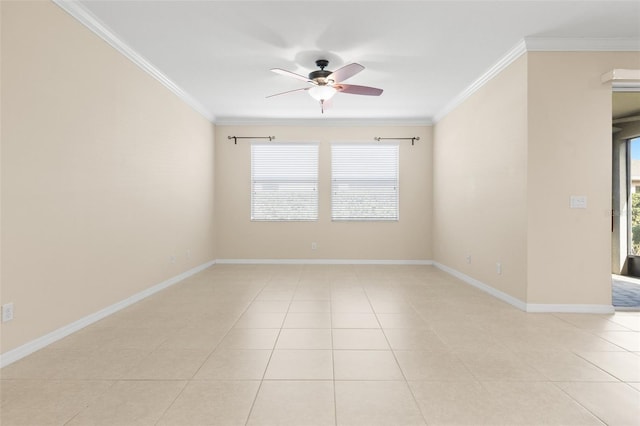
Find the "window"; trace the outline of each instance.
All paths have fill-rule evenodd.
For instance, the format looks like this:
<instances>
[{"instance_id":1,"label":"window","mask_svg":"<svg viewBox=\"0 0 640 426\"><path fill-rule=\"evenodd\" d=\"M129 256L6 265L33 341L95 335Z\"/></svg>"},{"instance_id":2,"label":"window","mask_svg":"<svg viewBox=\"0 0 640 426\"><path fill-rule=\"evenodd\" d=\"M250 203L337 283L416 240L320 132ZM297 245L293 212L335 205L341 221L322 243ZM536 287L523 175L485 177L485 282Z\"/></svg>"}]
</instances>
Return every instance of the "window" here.
<instances>
[{"instance_id":1,"label":"window","mask_svg":"<svg viewBox=\"0 0 640 426\"><path fill-rule=\"evenodd\" d=\"M318 144L260 144L256 143L251 145L251 221L315 221L318 217L318 193L317 189L318 175Z\"/></svg>"},{"instance_id":2,"label":"window","mask_svg":"<svg viewBox=\"0 0 640 426\"><path fill-rule=\"evenodd\" d=\"M332 144L332 221L398 221L398 168L399 148L397 144L336 144Z\"/></svg>"}]
</instances>

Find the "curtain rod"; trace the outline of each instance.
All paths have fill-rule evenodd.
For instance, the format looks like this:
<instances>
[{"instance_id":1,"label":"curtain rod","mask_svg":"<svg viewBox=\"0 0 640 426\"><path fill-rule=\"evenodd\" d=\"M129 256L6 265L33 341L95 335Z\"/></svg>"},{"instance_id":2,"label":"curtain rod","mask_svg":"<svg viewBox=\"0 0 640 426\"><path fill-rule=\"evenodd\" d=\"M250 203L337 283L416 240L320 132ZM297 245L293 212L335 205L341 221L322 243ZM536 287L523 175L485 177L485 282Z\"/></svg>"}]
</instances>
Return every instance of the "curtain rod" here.
<instances>
[{"instance_id":1,"label":"curtain rod","mask_svg":"<svg viewBox=\"0 0 640 426\"><path fill-rule=\"evenodd\" d=\"M232 139L234 140L234 144L237 144L237 140L240 139L269 139L269 141L271 141L276 138L274 137L276 136L257 137L250 137L232 136L228 136L229 141L230 140Z\"/></svg>"},{"instance_id":2,"label":"curtain rod","mask_svg":"<svg viewBox=\"0 0 640 426\"><path fill-rule=\"evenodd\" d=\"M393 138L389 138L375 137L373 138L377 141L386 140L411 140L412 144L413 146L415 142L420 140L420 137L413 137Z\"/></svg>"}]
</instances>

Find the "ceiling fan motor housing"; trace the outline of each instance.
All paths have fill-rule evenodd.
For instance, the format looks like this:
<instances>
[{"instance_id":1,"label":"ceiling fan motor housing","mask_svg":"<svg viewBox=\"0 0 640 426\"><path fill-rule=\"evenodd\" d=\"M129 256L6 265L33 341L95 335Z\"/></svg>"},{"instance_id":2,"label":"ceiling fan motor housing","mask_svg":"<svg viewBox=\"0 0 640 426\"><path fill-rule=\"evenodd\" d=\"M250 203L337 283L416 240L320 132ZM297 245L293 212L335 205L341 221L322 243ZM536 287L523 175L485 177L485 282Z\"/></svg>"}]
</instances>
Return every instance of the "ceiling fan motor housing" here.
<instances>
[{"instance_id":1,"label":"ceiling fan motor housing","mask_svg":"<svg viewBox=\"0 0 640 426\"><path fill-rule=\"evenodd\" d=\"M328 60L321 59L316 61L316 65L320 68L320 70L312 71L308 76L309 79L316 82L318 84L323 85L328 84L327 77L332 74L332 71L324 70L325 67L329 64Z\"/></svg>"}]
</instances>

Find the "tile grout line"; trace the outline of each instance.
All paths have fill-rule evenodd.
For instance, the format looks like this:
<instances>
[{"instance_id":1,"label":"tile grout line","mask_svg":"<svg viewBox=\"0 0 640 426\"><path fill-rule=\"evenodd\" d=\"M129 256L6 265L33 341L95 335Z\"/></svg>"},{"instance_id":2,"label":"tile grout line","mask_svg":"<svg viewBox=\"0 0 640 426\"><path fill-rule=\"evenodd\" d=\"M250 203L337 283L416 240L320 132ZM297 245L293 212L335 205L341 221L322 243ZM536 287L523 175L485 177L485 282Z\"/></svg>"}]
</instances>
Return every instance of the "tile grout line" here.
<instances>
[{"instance_id":1,"label":"tile grout line","mask_svg":"<svg viewBox=\"0 0 640 426\"><path fill-rule=\"evenodd\" d=\"M249 410L245 424L247 426L250 420L258 397L262 388L262 386L265 380L266 373L268 369L270 364L276 347L285 322L287 317L293 300L293 295L289 300L289 304L285 315L283 319L277 335L272 347L271 352L266 364L265 369L260 380L259 384ZM252 301L249 306L253 303L264 289L267 286L271 283L273 279L273 275L271 275L268 282L261 290ZM299 284L300 278L298 275L298 279L296 283L296 290L294 290L294 296Z\"/></svg>"},{"instance_id":2,"label":"tile grout line","mask_svg":"<svg viewBox=\"0 0 640 426\"><path fill-rule=\"evenodd\" d=\"M379 319L378 314L375 309L372 303L368 293L364 285L362 287L368 302L374 315L387 344L392 355L400 372L401 372L405 384L411 395L413 401L421 416L423 420L425 425L429 425L428 424L426 417L422 410L405 374L405 373L401 367L395 352L391 346L391 345Z\"/></svg>"},{"instance_id":3,"label":"tile grout line","mask_svg":"<svg viewBox=\"0 0 640 426\"><path fill-rule=\"evenodd\" d=\"M562 388L556 384L558 382L550 382L553 386L561 392L566 395L575 403L579 406L581 407L595 418L602 422L603 425L607 425L606 421L599 416L597 414L590 410L576 399L570 394ZM614 383L612 382L606 382L609 383ZM594 383L598 383L596 382L591 382Z\"/></svg>"},{"instance_id":4,"label":"tile grout line","mask_svg":"<svg viewBox=\"0 0 640 426\"><path fill-rule=\"evenodd\" d=\"M184 391L192 382L196 381L195 378L198 373L202 368L209 360L218 349L221 343L229 334L234 327L242 317L247 311L251 305L257 298L267 284L265 284L256 294L247 305L240 315L238 317L219 340L209 354L200 365L192 375L190 379L187 379L185 385L178 394L163 412L159 419L155 424L158 424L177 400L184 392ZM213 277L215 282L215 277ZM255 396L254 401L255 403ZM257 397L257 391L256 394ZM248 416L247 419L248 422Z\"/></svg>"},{"instance_id":5,"label":"tile grout line","mask_svg":"<svg viewBox=\"0 0 640 426\"><path fill-rule=\"evenodd\" d=\"M337 426L338 424L337 402L336 385L335 362L335 352L333 334L333 295L332 286L333 285L329 284L329 304L330 326L331 349L332 363L332 373L333 381L332 379L333 391L334 413L334 425Z\"/></svg>"},{"instance_id":6,"label":"tile grout line","mask_svg":"<svg viewBox=\"0 0 640 426\"><path fill-rule=\"evenodd\" d=\"M184 385L182 388L171 402L162 412L158 419L154 424L154 425L158 425L158 424L163 418L170 409L184 392L191 382L191 379L187 380L186 379Z\"/></svg>"},{"instance_id":7,"label":"tile grout line","mask_svg":"<svg viewBox=\"0 0 640 426\"><path fill-rule=\"evenodd\" d=\"M262 291L264 289L264 285L263 288L259 291L257 293L251 300L247 305L247 306L238 317L231 325L229 328L220 339L201 365L194 373L192 376L192 380L199 373L202 368L219 348L220 345L233 329L238 322L246 312Z\"/></svg>"},{"instance_id":8,"label":"tile grout line","mask_svg":"<svg viewBox=\"0 0 640 426\"><path fill-rule=\"evenodd\" d=\"M92 402L87 402L85 406L83 407L74 415L68 420L63 425L67 425L71 422L90 407L99 397L95 397L95 398ZM105 380L111 382L110 386L109 386L101 393L100 398L104 395L116 384L118 380ZM84 381L92 381L90 380L84 379L86 380L81 380ZM0 420L0 425L1 423L1 418ZM39 380L41 379L36 379Z\"/></svg>"},{"instance_id":9,"label":"tile grout line","mask_svg":"<svg viewBox=\"0 0 640 426\"><path fill-rule=\"evenodd\" d=\"M579 353L575 351L570 352L574 354L585 361L597 368L606 374L614 378L619 381L617 383L623 383L627 384L628 380L624 380L613 373L606 370L602 367L584 357ZM614 352L610 352L613 353L633 353L629 351L624 351ZM594 351L592 352L611 353L608 351ZM608 383L615 383L617 382L605 382Z\"/></svg>"}]
</instances>

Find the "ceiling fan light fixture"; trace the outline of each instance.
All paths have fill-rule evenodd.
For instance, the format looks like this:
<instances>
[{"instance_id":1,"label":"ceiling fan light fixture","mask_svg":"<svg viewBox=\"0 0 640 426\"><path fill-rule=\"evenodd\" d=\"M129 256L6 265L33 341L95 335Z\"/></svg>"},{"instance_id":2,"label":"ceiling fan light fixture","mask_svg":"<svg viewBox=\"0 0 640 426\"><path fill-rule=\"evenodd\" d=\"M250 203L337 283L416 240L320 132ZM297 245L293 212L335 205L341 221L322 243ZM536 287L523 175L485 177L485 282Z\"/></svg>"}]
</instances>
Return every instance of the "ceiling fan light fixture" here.
<instances>
[{"instance_id":1,"label":"ceiling fan light fixture","mask_svg":"<svg viewBox=\"0 0 640 426\"><path fill-rule=\"evenodd\" d=\"M320 102L325 101L330 99L334 96L337 91L334 87L326 85L316 85L308 90L311 97Z\"/></svg>"}]
</instances>

